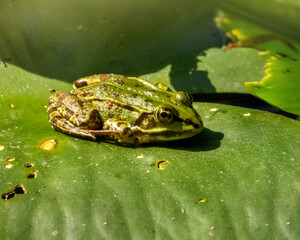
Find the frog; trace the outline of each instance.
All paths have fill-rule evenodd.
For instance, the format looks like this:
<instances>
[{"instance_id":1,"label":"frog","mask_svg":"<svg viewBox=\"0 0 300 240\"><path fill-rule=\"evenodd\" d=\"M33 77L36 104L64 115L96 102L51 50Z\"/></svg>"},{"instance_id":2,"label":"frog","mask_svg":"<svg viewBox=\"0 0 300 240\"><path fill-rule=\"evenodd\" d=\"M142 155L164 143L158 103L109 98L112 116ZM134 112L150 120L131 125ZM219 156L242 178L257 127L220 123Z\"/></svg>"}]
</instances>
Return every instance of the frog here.
<instances>
[{"instance_id":1,"label":"frog","mask_svg":"<svg viewBox=\"0 0 300 240\"><path fill-rule=\"evenodd\" d=\"M192 105L193 100L191 95L182 91L174 92L166 85L162 83L153 84L143 79L136 77L131 77L115 74L98 74L78 79L73 84L73 90L69 91L58 91L52 90L53 94L49 97L47 108L48 120L52 127L56 130L72 136L92 140L96 140L101 137L107 139L115 141L124 146L138 146L145 143L158 142L165 142L188 138L194 136L203 130L203 123L200 116L195 110Z\"/></svg>"}]
</instances>

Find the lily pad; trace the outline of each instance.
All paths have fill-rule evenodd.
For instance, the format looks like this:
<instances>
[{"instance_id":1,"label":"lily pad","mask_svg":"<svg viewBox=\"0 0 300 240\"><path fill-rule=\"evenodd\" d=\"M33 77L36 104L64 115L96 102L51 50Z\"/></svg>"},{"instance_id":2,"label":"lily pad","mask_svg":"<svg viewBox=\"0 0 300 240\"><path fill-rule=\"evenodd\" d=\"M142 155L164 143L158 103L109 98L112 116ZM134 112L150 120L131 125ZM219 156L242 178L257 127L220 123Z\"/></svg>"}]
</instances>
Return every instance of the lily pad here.
<instances>
[{"instance_id":1,"label":"lily pad","mask_svg":"<svg viewBox=\"0 0 300 240\"><path fill-rule=\"evenodd\" d=\"M0 111L0 196L1 239L205 239L210 237L218 239L295 239L300 233L298 225L299 185L299 122L282 116L261 111L218 104L194 102L195 108L203 118L205 128L203 132L191 139L163 144L151 144L135 148L127 148L103 141L89 141L68 136L53 130L48 122L45 108L50 88L69 91L74 80L91 74L112 72L135 76L145 76L154 81L168 80L174 89L200 93L215 92L242 92L241 82L251 77L261 78L264 62L257 59L257 49L238 49L227 52L214 48L221 46L220 33L214 26L212 20L214 6L204 1L153 1L142 4L138 1L88 1L84 5L80 0L64 1L0 1L0 15L3 20L0 24ZM249 72L243 73L243 63L237 60L239 56L251 59L246 65ZM225 67L223 62L232 62L232 67ZM202 83L195 81L203 76L207 75Z\"/></svg>"},{"instance_id":2,"label":"lily pad","mask_svg":"<svg viewBox=\"0 0 300 240\"><path fill-rule=\"evenodd\" d=\"M25 193L15 195L8 200L1 200L0 217L6 221L0 227L2 238L18 239L23 238L41 239L55 236L59 239L73 238L144 239L158 238L169 239L197 239L211 236L217 238L254 238L295 239L299 232L297 225L299 215L296 210L299 203L299 176L297 159L300 154L298 146L300 123L282 116L260 111L217 104L195 103L195 108L203 117L205 130L194 138L162 145L155 144L137 148L127 148L101 141L95 142L74 138L53 130L48 123L44 105L49 94L19 96L16 92L15 96L7 95L1 99L1 126L0 145L4 146L0 153L1 164L0 193L4 196L14 191L16 186L22 184ZM48 140L54 141L53 149L49 151L39 148ZM37 174L34 178L27 178L35 169ZM8 163L12 163L11 169L4 166ZM28 163L34 163L32 167L26 167ZM165 164L158 166L161 161Z\"/></svg>"}]
</instances>

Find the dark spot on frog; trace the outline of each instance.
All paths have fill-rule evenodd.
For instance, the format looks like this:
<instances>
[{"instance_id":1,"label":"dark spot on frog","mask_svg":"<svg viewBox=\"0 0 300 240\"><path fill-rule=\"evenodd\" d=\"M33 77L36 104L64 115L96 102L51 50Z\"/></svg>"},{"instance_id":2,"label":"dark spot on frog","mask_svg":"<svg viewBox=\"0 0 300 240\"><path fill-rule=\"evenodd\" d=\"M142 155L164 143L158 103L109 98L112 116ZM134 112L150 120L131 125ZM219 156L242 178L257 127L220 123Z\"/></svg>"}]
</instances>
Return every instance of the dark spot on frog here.
<instances>
[{"instance_id":1,"label":"dark spot on frog","mask_svg":"<svg viewBox=\"0 0 300 240\"><path fill-rule=\"evenodd\" d=\"M125 83L120 79L116 79L115 82L120 85L125 85Z\"/></svg>"},{"instance_id":2,"label":"dark spot on frog","mask_svg":"<svg viewBox=\"0 0 300 240\"><path fill-rule=\"evenodd\" d=\"M133 86L135 87L140 87L144 86L140 84L136 84L136 85Z\"/></svg>"},{"instance_id":3,"label":"dark spot on frog","mask_svg":"<svg viewBox=\"0 0 300 240\"><path fill-rule=\"evenodd\" d=\"M82 94L82 96L86 97L88 94L88 92L87 91L83 91Z\"/></svg>"},{"instance_id":4,"label":"dark spot on frog","mask_svg":"<svg viewBox=\"0 0 300 240\"><path fill-rule=\"evenodd\" d=\"M76 80L74 83L74 85L77 89L78 88L84 87L88 85L86 80L84 79L78 79L80 80Z\"/></svg>"},{"instance_id":5,"label":"dark spot on frog","mask_svg":"<svg viewBox=\"0 0 300 240\"><path fill-rule=\"evenodd\" d=\"M154 101L150 99L147 99L143 102L148 103L152 103Z\"/></svg>"},{"instance_id":6,"label":"dark spot on frog","mask_svg":"<svg viewBox=\"0 0 300 240\"><path fill-rule=\"evenodd\" d=\"M113 118L114 116L114 114L110 112L109 111L108 116L109 118Z\"/></svg>"},{"instance_id":7,"label":"dark spot on frog","mask_svg":"<svg viewBox=\"0 0 300 240\"><path fill-rule=\"evenodd\" d=\"M130 128L129 127L125 127L122 132L123 135L126 135L130 130Z\"/></svg>"},{"instance_id":8,"label":"dark spot on frog","mask_svg":"<svg viewBox=\"0 0 300 240\"><path fill-rule=\"evenodd\" d=\"M16 187L12 190L6 193L2 194L1 198L4 200L8 200L13 198L17 195L19 194L23 194L27 192L26 191L25 187L21 184L16 186L14 186Z\"/></svg>"},{"instance_id":9,"label":"dark spot on frog","mask_svg":"<svg viewBox=\"0 0 300 240\"><path fill-rule=\"evenodd\" d=\"M287 69L282 72L284 73L289 73L290 71L290 69Z\"/></svg>"},{"instance_id":10,"label":"dark spot on frog","mask_svg":"<svg viewBox=\"0 0 300 240\"><path fill-rule=\"evenodd\" d=\"M103 88L107 88L109 86L106 84L101 84L100 87Z\"/></svg>"},{"instance_id":11,"label":"dark spot on frog","mask_svg":"<svg viewBox=\"0 0 300 240\"><path fill-rule=\"evenodd\" d=\"M129 97L132 99L135 99L137 96L137 94L133 94Z\"/></svg>"},{"instance_id":12,"label":"dark spot on frog","mask_svg":"<svg viewBox=\"0 0 300 240\"><path fill-rule=\"evenodd\" d=\"M104 81L112 77L112 74L99 74L99 79L102 81Z\"/></svg>"},{"instance_id":13,"label":"dark spot on frog","mask_svg":"<svg viewBox=\"0 0 300 240\"><path fill-rule=\"evenodd\" d=\"M120 94L120 92L116 92L111 95L113 97L118 97Z\"/></svg>"},{"instance_id":14,"label":"dark spot on frog","mask_svg":"<svg viewBox=\"0 0 300 240\"><path fill-rule=\"evenodd\" d=\"M120 122L118 122L117 125L118 129L120 127L122 123Z\"/></svg>"},{"instance_id":15,"label":"dark spot on frog","mask_svg":"<svg viewBox=\"0 0 300 240\"><path fill-rule=\"evenodd\" d=\"M113 107L113 103L112 102L108 102L107 104L107 108L110 109Z\"/></svg>"}]
</instances>

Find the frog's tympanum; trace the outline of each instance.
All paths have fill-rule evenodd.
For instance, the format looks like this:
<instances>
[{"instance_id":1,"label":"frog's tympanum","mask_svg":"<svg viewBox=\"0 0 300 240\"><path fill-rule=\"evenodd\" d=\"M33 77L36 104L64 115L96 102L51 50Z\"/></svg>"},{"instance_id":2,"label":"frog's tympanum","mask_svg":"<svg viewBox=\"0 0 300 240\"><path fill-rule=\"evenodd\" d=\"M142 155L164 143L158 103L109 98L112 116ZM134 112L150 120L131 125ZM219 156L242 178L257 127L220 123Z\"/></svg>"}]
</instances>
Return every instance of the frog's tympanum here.
<instances>
[{"instance_id":1,"label":"frog's tympanum","mask_svg":"<svg viewBox=\"0 0 300 240\"><path fill-rule=\"evenodd\" d=\"M191 96L182 91L175 93L163 84L158 84L154 85L147 81L138 78L112 74L101 74L79 79L73 83L74 90L70 92L58 91L49 97L47 110L49 122L57 130L74 136L88 138L94 140L98 137L104 137L115 140L125 145L137 145L150 142L159 141L171 141L191 137L201 132L203 128L203 124L200 117L193 108Z\"/></svg>"}]
</instances>

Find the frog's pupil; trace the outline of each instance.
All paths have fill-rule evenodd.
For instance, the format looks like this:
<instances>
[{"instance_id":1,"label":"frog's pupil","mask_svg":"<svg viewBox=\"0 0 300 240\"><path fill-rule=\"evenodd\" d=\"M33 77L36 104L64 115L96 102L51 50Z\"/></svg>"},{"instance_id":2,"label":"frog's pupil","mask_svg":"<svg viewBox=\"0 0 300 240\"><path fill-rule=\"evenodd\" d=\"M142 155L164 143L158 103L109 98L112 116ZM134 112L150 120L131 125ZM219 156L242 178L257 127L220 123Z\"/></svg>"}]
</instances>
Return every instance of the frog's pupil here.
<instances>
[{"instance_id":1,"label":"frog's pupil","mask_svg":"<svg viewBox=\"0 0 300 240\"><path fill-rule=\"evenodd\" d=\"M161 115L162 118L164 118L168 117L168 114L166 112L162 112Z\"/></svg>"}]
</instances>

